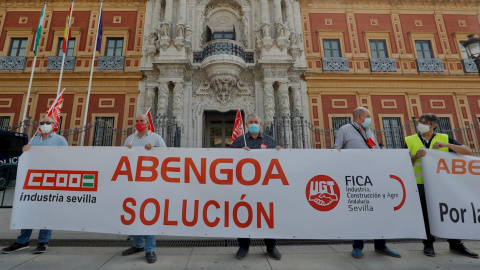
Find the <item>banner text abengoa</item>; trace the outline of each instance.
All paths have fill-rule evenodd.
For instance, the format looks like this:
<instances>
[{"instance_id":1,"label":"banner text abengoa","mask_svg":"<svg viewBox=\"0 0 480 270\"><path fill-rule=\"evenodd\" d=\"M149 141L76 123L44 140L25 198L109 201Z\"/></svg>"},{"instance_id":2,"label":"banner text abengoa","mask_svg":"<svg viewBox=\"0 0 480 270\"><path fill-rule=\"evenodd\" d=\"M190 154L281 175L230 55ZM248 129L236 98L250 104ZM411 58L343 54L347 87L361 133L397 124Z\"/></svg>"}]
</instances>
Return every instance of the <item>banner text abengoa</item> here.
<instances>
[{"instance_id":1,"label":"banner text abengoa","mask_svg":"<svg viewBox=\"0 0 480 270\"><path fill-rule=\"evenodd\" d=\"M289 185L287 178L278 159L271 159L267 168L263 167L257 160L250 158L241 159L234 164L233 158L221 158L210 160L203 158L196 160L192 158L170 157L161 160L153 156L140 156L135 160L131 160L126 156L122 156L110 181L125 181L146 182L163 181L171 183L181 183L183 178L184 184L188 184L195 179L200 184L212 183L216 185L233 185L234 178L239 184L247 186L260 185L268 185L271 180L279 181L284 185ZM143 224L149 226L159 223L165 226L178 226L179 222L188 227L196 226L199 220L209 227L215 227L219 226L228 227L235 225L239 228L246 228L250 226L262 227L262 219L269 228L274 228L274 203L270 202L265 206L262 202L250 203L244 200L247 194L242 194L240 200L234 204L229 201L220 202L213 200L202 202L195 200L189 203L188 199L183 199L181 204L182 214L181 220L173 220L169 218L170 198L160 201L155 198L149 198L139 203L135 198L129 197L123 201L123 209L125 214L120 217L123 225L131 225L138 219ZM247 180L243 172L244 167L253 168L253 178ZM154 218L147 219L145 215L145 207L154 207ZM239 218L239 211L246 213L246 220ZM186 214L193 210L193 218L188 219ZM131 167L132 162L136 165L135 174ZM208 218L213 211L215 218ZM176 177L168 174L173 173Z\"/></svg>"}]
</instances>

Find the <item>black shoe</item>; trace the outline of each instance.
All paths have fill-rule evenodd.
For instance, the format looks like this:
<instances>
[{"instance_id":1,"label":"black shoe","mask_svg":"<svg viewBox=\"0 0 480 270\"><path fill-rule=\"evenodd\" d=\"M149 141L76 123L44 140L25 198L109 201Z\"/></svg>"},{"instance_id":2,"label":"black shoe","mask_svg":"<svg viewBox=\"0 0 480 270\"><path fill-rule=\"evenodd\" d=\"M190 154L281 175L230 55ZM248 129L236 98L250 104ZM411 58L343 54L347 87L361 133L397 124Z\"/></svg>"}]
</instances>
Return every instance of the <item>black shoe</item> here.
<instances>
[{"instance_id":1,"label":"black shoe","mask_svg":"<svg viewBox=\"0 0 480 270\"><path fill-rule=\"evenodd\" d=\"M478 254L471 251L463 245L463 243L459 244L453 245L450 245L450 250L457 253L473 258L479 258L479 256Z\"/></svg>"},{"instance_id":2,"label":"black shoe","mask_svg":"<svg viewBox=\"0 0 480 270\"><path fill-rule=\"evenodd\" d=\"M148 263L152 263L156 262L157 258L157 257L154 251L149 251L151 252L146 252L146 259Z\"/></svg>"},{"instance_id":3,"label":"black shoe","mask_svg":"<svg viewBox=\"0 0 480 270\"><path fill-rule=\"evenodd\" d=\"M236 254L236 258L239 260L243 260L246 256L248 252L248 249L246 248L240 247L237 252Z\"/></svg>"},{"instance_id":4,"label":"black shoe","mask_svg":"<svg viewBox=\"0 0 480 270\"><path fill-rule=\"evenodd\" d=\"M40 254L45 252L48 246L48 243L38 243L37 247L33 253L34 254Z\"/></svg>"},{"instance_id":5,"label":"black shoe","mask_svg":"<svg viewBox=\"0 0 480 270\"><path fill-rule=\"evenodd\" d=\"M435 255L433 244L425 244L423 250L425 255L427 256L434 257Z\"/></svg>"},{"instance_id":6,"label":"black shoe","mask_svg":"<svg viewBox=\"0 0 480 270\"><path fill-rule=\"evenodd\" d=\"M122 252L122 256L132 255L133 254L144 251L144 248L138 248L133 246L129 248L130 249L125 250Z\"/></svg>"},{"instance_id":7,"label":"black shoe","mask_svg":"<svg viewBox=\"0 0 480 270\"><path fill-rule=\"evenodd\" d=\"M281 259L281 255L279 251L278 251L276 247L272 247L274 248L267 248L267 252L272 258L276 260L280 260Z\"/></svg>"},{"instance_id":8,"label":"black shoe","mask_svg":"<svg viewBox=\"0 0 480 270\"><path fill-rule=\"evenodd\" d=\"M2 253L7 254L9 254L18 251L26 249L30 248L29 247L29 243L23 244L22 244L15 242L15 243L8 247L2 249Z\"/></svg>"}]
</instances>

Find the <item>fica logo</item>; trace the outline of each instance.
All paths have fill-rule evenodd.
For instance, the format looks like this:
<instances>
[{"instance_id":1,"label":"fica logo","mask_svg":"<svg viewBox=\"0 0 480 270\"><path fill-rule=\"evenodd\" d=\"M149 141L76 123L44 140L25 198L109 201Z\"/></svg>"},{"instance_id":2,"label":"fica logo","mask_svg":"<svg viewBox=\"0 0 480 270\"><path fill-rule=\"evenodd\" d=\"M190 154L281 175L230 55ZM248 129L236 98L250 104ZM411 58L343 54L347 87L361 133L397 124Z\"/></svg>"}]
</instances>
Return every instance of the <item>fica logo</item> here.
<instances>
[{"instance_id":1,"label":"fica logo","mask_svg":"<svg viewBox=\"0 0 480 270\"><path fill-rule=\"evenodd\" d=\"M330 177L326 175L317 175L310 180L307 184L306 189L306 197L309 204L316 210L325 212L334 209L337 205L340 199L340 191L338 186L336 182Z\"/></svg>"},{"instance_id":2,"label":"fica logo","mask_svg":"<svg viewBox=\"0 0 480 270\"><path fill-rule=\"evenodd\" d=\"M98 171L77 171L55 170L28 170L24 185L24 190L57 190L90 192L97 191L98 185Z\"/></svg>"}]
</instances>

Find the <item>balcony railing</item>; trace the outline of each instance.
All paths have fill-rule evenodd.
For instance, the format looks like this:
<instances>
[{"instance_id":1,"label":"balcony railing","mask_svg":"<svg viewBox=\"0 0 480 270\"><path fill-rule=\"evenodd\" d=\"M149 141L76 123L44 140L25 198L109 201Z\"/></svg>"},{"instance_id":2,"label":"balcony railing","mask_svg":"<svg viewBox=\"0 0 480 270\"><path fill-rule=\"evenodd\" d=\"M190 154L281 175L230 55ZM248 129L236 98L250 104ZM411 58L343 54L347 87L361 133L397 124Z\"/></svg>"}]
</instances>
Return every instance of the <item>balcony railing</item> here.
<instances>
[{"instance_id":1,"label":"balcony railing","mask_svg":"<svg viewBox=\"0 0 480 270\"><path fill-rule=\"evenodd\" d=\"M397 67L396 62L394 58L370 58L370 68L372 72L395 72L397 71Z\"/></svg>"},{"instance_id":2,"label":"balcony railing","mask_svg":"<svg viewBox=\"0 0 480 270\"><path fill-rule=\"evenodd\" d=\"M245 52L243 47L240 43L230 40L215 40L206 44L202 52L194 52L194 56L193 63L200 63L207 58L211 56L218 55L231 55L239 57L247 63L254 63L254 52Z\"/></svg>"},{"instance_id":3,"label":"balcony railing","mask_svg":"<svg viewBox=\"0 0 480 270\"><path fill-rule=\"evenodd\" d=\"M25 70L27 58L23 56L7 56L3 57L0 57L0 70Z\"/></svg>"},{"instance_id":4,"label":"balcony railing","mask_svg":"<svg viewBox=\"0 0 480 270\"><path fill-rule=\"evenodd\" d=\"M323 57L322 60L322 67L323 71L349 71L349 67L348 58L340 57Z\"/></svg>"},{"instance_id":5,"label":"balcony railing","mask_svg":"<svg viewBox=\"0 0 480 270\"><path fill-rule=\"evenodd\" d=\"M125 57L123 56L99 56L98 58L97 65L97 69L102 70L122 70L124 69Z\"/></svg>"},{"instance_id":6,"label":"balcony railing","mask_svg":"<svg viewBox=\"0 0 480 270\"><path fill-rule=\"evenodd\" d=\"M444 70L443 63L441 59L429 58L425 59L417 59L417 68L419 72L444 72Z\"/></svg>"},{"instance_id":7,"label":"balcony railing","mask_svg":"<svg viewBox=\"0 0 480 270\"><path fill-rule=\"evenodd\" d=\"M478 69L474 61L475 60L469 59L463 59L462 62L465 73L478 73Z\"/></svg>"},{"instance_id":8,"label":"balcony railing","mask_svg":"<svg viewBox=\"0 0 480 270\"><path fill-rule=\"evenodd\" d=\"M48 70L60 70L63 58L63 56L51 56L48 58L47 69ZM64 66L64 70L73 70L75 66L76 58L77 57L71 56L66 56L65 59Z\"/></svg>"}]
</instances>

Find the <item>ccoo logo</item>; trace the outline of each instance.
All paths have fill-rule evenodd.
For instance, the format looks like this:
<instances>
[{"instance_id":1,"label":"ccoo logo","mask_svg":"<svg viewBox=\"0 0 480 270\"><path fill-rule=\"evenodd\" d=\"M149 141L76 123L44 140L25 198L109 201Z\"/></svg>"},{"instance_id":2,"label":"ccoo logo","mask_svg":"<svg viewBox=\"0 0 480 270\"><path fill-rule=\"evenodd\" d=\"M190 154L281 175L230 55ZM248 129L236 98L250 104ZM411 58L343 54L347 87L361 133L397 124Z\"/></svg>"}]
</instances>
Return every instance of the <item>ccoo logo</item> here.
<instances>
[{"instance_id":1,"label":"ccoo logo","mask_svg":"<svg viewBox=\"0 0 480 270\"><path fill-rule=\"evenodd\" d=\"M326 175L317 175L310 180L307 184L306 191L306 196L307 200L311 206L315 209L319 211L330 211L336 207L340 199L340 191L338 186L336 182L330 177Z\"/></svg>"}]
</instances>

